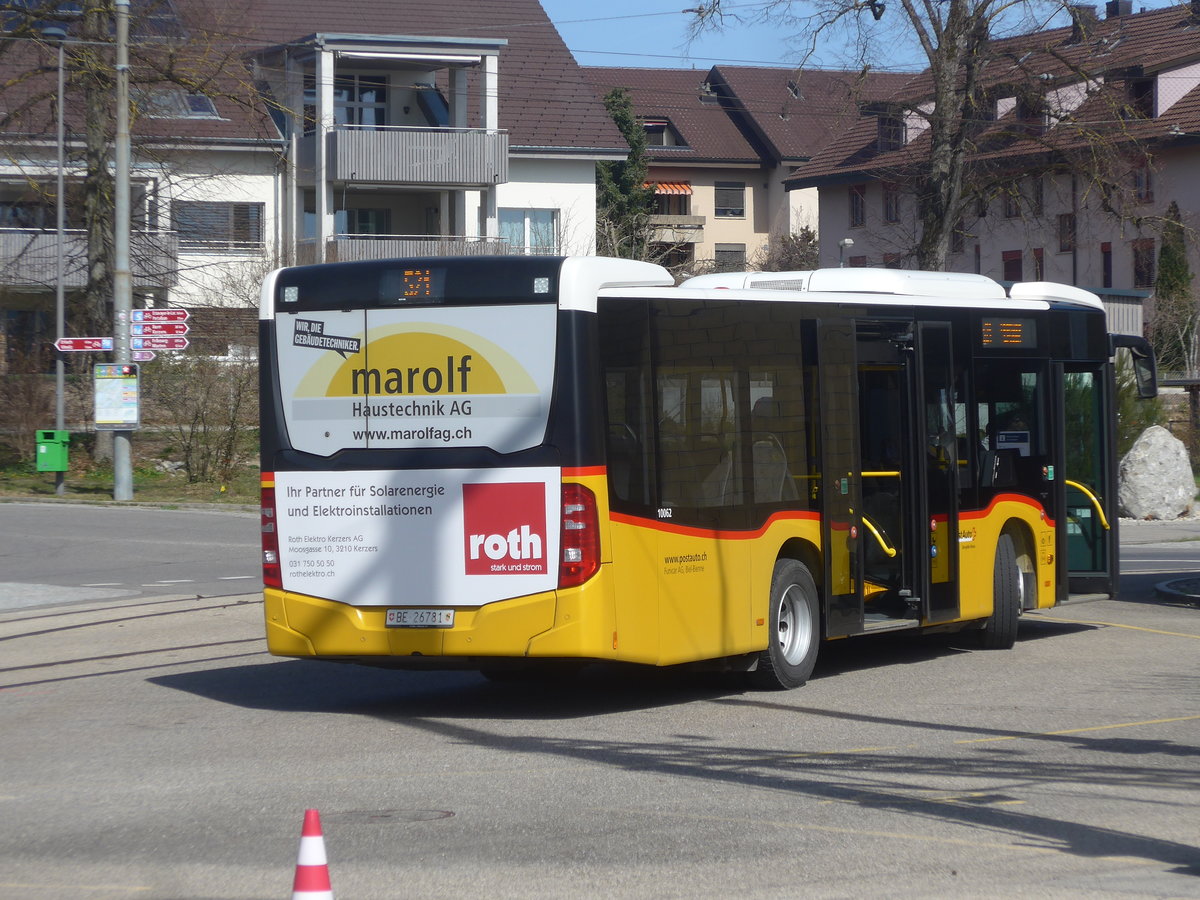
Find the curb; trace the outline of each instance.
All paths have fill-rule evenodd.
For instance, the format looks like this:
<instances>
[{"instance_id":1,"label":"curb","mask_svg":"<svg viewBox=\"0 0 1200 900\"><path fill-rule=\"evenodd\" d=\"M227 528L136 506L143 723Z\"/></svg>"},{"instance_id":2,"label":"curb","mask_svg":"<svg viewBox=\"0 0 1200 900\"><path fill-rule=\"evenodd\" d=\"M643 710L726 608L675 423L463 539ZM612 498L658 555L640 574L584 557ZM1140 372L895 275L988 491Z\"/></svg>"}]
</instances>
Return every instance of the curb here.
<instances>
[{"instance_id":1,"label":"curb","mask_svg":"<svg viewBox=\"0 0 1200 900\"><path fill-rule=\"evenodd\" d=\"M1158 596L1167 599L1180 600L1200 605L1200 578L1190 578L1159 583L1155 585L1155 591Z\"/></svg>"}]
</instances>

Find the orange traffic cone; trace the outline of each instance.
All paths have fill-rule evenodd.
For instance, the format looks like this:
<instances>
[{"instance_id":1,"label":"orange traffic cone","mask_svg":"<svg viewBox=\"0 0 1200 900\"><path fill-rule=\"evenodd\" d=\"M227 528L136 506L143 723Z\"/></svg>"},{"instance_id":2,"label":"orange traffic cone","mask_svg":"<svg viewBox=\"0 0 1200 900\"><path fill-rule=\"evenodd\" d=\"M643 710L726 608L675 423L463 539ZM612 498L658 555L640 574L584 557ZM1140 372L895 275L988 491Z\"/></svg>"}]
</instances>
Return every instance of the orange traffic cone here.
<instances>
[{"instance_id":1,"label":"orange traffic cone","mask_svg":"<svg viewBox=\"0 0 1200 900\"><path fill-rule=\"evenodd\" d=\"M307 809L305 814L298 859L295 873L292 900L333 900L333 896L319 814L316 809Z\"/></svg>"}]
</instances>

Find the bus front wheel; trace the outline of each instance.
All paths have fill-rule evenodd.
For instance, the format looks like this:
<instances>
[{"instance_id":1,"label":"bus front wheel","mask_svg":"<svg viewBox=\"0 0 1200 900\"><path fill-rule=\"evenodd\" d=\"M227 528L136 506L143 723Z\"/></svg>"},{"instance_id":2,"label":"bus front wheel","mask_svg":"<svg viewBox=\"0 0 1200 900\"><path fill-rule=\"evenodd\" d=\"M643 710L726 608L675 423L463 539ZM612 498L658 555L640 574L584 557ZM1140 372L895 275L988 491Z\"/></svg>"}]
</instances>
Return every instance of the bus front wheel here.
<instances>
[{"instance_id":1,"label":"bus front wheel","mask_svg":"<svg viewBox=\"0 0 1200 900\"><path fill-rule=\"evenodd\" d=\"M752 682L759 687L769 689L788 689L802 686L813 671L818 651L820 614L815 582L808 568L796 559L781 559L776 563L773 574L770 599L768 648L761 653L756 669L751 674Z\"/></svg>"},{"instance_id":2,"label":"bus front wheel","mask_svg":"<svg viewBox=\"0 0 1200 900\"><path fill-rule=\"evenodd\" d=\"M1022 605L1022 589L1024 585L1024 576L1019 567L1012 537L1008 534L1002 534L997 542L993 581L993 611L980 633L980 644L985 649L1009 649L1015 644L1018 628L1018 619Z\"/></svg>"}]
</instances>

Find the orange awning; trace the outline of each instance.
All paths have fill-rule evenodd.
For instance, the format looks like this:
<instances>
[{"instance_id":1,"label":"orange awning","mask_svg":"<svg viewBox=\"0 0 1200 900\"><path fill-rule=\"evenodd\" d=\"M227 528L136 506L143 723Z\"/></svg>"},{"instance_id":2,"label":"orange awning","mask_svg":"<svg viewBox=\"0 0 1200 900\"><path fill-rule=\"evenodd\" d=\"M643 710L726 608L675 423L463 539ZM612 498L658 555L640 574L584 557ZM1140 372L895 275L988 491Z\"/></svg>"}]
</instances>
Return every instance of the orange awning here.
<instances>
[{"instance_id":1,"label":"orange awning","mask_svg":"<svg viewBox=\"0 0 1200 900\"><path fill-rule=\"evenodd\" d=\"M692 190L690 183L655 183L647 182L644 187L653 187L656 195L692 195Z\"/></svg>"}]
</instances>

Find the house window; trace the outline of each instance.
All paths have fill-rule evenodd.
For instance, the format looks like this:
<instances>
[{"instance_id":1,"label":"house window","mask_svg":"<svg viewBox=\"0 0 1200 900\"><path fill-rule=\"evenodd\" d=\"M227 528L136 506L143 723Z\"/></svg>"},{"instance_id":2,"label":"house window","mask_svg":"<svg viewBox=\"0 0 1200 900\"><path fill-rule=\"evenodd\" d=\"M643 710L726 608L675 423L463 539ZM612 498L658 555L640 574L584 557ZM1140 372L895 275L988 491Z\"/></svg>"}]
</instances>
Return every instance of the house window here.
<instances>
[{"instance_id":1,"label":"house window","mask_svg":"<svg viewBox=\"0 0 1200 900\"><path fill-rule=\"evenodd\" d=\"M987 214L988 202L985 196L980 195L975 198L975 214L977 218L985 218Z\"/></svg>"},{"instance_id":2,"label":"house window","mask_svg":"<svg viewBox=\"0 0 1200 900\"><path fill-rule=\"evenodd\" d=\"M885 222L894 224L900 222L900 191L899 186L893 183L885 183L883 186L883 215Z\"/></svg>"},{"instance_id":3,"label":"house window","mask_svg":"<svg viewBox=\"0 0 1200 900\"><path fill-rule=\"evenodd\" d=\"M950 236L950 251L953 253L960 253L964 252L965 246L965 234L963 228L963 224L960 218L955 225Z\"/></svg>"},{"instance_id":4,"label":"house window","mask_svg":"<svg viewBox=\"0 0 1200 900\"><path fill-rule=\"evenodd\" d=\"M264 203L239 203L176 201L171 206L173 229L178 233L180 250L217 251L261 250L264 246Z\"/></svg>"},{"instance_id":5,"label":"house window","mask_svg":"<svg viewBox=\"0 0 1200 900\"><path fill-rule=\"evenodd\" d=\"M642 122L643 129L645 133L647 146L686 146L685 142L680 138L678 133L669 121L664 119L649 119Z\"/></svg>"},{"instance_id":6,"label":"house window","mask_svg":"<svg viewBox=\"0 0 1200 900\"><path fill-rule=\"evenodd\" d=\"M978 243L973 246L973 260L974 268L973 270L975 274L981 274L982 270L981 255L981 247Z\"/></svg>"},{"instance_id":7,"label":"house window","mask_svg":"<svg viewBox=\"0 0 1200 900\"><path fill-rule=\"evenodd\" d=\"M715 216L723 218L745 218L745 184L741 182L727 182L717 181L715 185Z\"/></svg>"},{"instance_id":8,"label":"house window","mask_svg":"<svg viewBox=\"0 0 1200 900\"><path fill-rule=\"evenodd\" d=\"M885 268L898 269L902 268L903 255L899 253L885 253L883 256L883 264Z\"/></svg>"},{"instance_id":9,"label":"house window","mask_svg":"<svg viewBox=\"0 0 1200 900\"><path fill-rule=\"evenodd\" d=\"M739 271L746 268L746 244L722 243L715 244L714 258L718 271Z\"/></svg>"},{"instance_id":10,"label":"house window","mask_svg":"<svg viewBox=\"0 0 1200 900\"><path fill-rule=\"evenodd\" d=\"M1128 80L1127 85L1127 104L1123 112L1126 118L1153 118L1155 110L1155 78L1139 78Z\"/></svg>"},{"instance_id":11,"label":"house window","mask_svg":"<svg viewBox=\"0 0 1200 900\"><path fill-rule=\"evenodd\" d=\"M356 209L338 210L335 214L335 231L340 234L364 236L365 235L391 235L390 209L384 208L358 208Z\"/></svg>"},{"instance_id":12,"label":"house window","mask_svg":"<svg viewBox=\"0 0 1200 900\"><path fill-rule=\"evenodd\" d=\"M170 89L134 89L133 96L139 115L149 118L184 119L220 118L212 99L200 93L189 92L176 88Z\"/></svg>"},{"instance_id":13,"label":"house window","mask_svg":"<svg viewBox=\"0 0 1200 900\"><path fill-rule=\"evenodd\" d=\"M1018 218L1021 214L1019 187L1018 183L1012 182L1002 194L1002 198L1003 214L1005 218Z\"/></svg>"},{"instance_id":14,"label":"house window","mask_svg":"<svg viewBox=\"0 0 1200 900\"><path fill-rule=\"evenodd\" d=\"M1132 184L1135 198L1138 202L1145 203L1154 202L1153 175L1149 162L1144 162L1132 171Z\"/></svg>"},{"instance_id":15,"label":"house window","mask_svg":"<svg viewBox=\"0 0 1200 900\"><path fill-rule=\"evenodd\" d=\"M1113 262L1112 245L1109 241L1101 243L1102 271L1102 287L1109 288L1113 287Z\"/></svg>"},{"instance_id":16,"label":"house window","mask_svg":"<svg viewBox=\"0 0 1200 900\"><path fill-rule=\"evenodd\" d=\"M891 114L877 116L877 136L878 148L880 152L896 151L903 148L905 144L906 133L905 122L903 116Z\"/></svg>"},{"instance_id":17,"label":"house window","mask_svg":"<svg viewBox=\"0 0 1200 900\"><path fill-rule=\"evenodd\" d=\"M1032 252L1034 264L1034 281L1045 281L1044 251L1043 248L1035 248Z\"/></svg>"},{"instance_id":18,"label":"house window","mask_svg":"<svg viewBox=\"0 0 1200 900\"><path fill-rule=\"evenodd\" d=\"M1151 238L1145 238L1132 241L1134 288L1153 288L1155 279L1155 240Z\"/></svg>"},{"instance_id":19,"label":"house window","mask_svg":"<svg viewBox=\"0 0 1200 900\"><path fill-rule=\"evenodd\" d=\"M1076 227L1076 219L1074 213L1065 213L1058 216L1058 226L1059 248L1059 252L1069 252L1075 249Z\"/></svg>"},{"instance_id":20,"label":"house window","mask_svg":"<svg viewBox=\"0 0 1200 900\"><path fill-rule=\"evenodd\" d=\"M1002 255L1003 271L1003 280L1007 281L1018 282L1023 280L1023 268L1022 251L1018 250L1012 250L1010 251L1003 251Z\"/></svg>"},{"instance_id":21,"label":"house window","mask_svg":"<svg viewBox=\"0 0 1200 900\"><path fill-rule=\"evenodd\" d=\"M847 262L847 266L853 268L864 268L868 266L868 260L866 255L856 255L848 258Z\"/></svg>"},{"instance_id":22,"label":"house window","mask_svg":"<svg viewBox=\"0 0 1200 900\"><path fill-rule=\"evenodd\" d=\"M509 244L511 252L527 255L555 255L559 249L558 230L558 209L505 209L498 210L500 237Z\"/></svg>"},{"instance_id":23,"label":"house window","mask_svg":"<svg viewBox=\"0 0 1200 900\"><path fill-rule=\"evenodd\" d=\"M849 186L849 227L863 227L866 222L866 184L857 184Z\"/></svg>"},{"instance_id":24,"label":"house window","mask_svg":"<svg viewBox=\"0 0 1200 900\"><path fill-rule=\"evenodd\" d=\"M1035 216L1042 216L1044 213L1045 199L1045 190L1044 179L1041 175L1033 177L1031 184L1031 201L1032 211Z\"/></svg>"},{"instance_id":25,"label":"house window","mask_svg":"<svg viewBox=\"0 0 1200 900\"><path fill-rule=\"evenodd\" d=\"M385 125L387 121L387 75L364 75L338 74L334 82L335 124L373 129Z\"/></svg>"}]
</instances>

